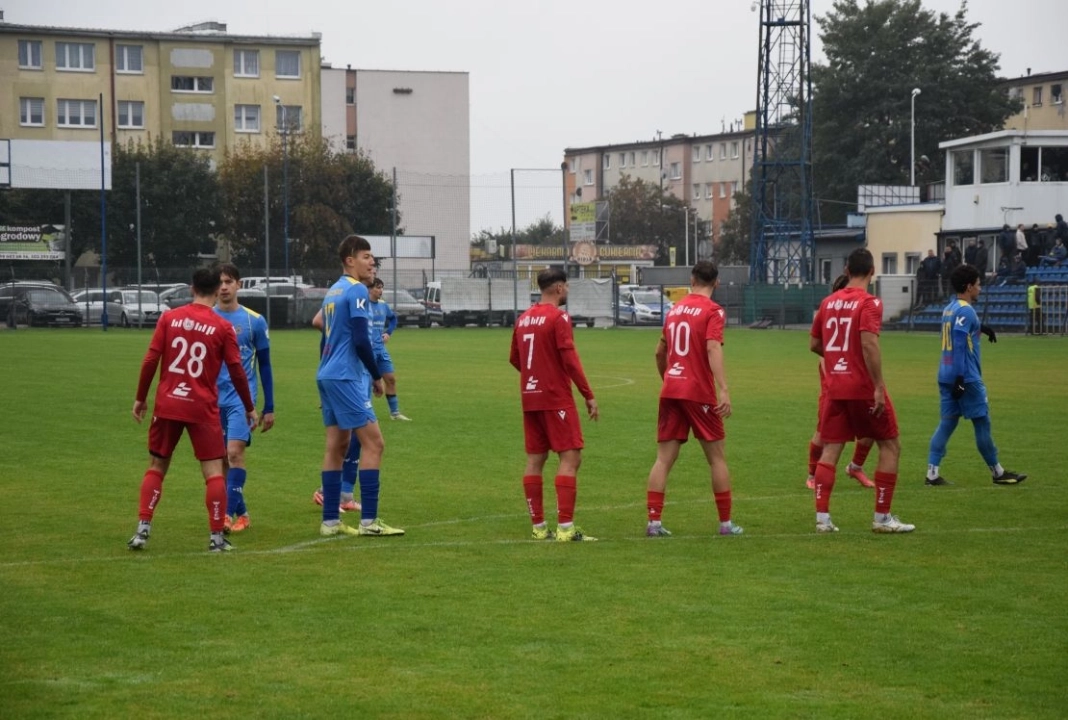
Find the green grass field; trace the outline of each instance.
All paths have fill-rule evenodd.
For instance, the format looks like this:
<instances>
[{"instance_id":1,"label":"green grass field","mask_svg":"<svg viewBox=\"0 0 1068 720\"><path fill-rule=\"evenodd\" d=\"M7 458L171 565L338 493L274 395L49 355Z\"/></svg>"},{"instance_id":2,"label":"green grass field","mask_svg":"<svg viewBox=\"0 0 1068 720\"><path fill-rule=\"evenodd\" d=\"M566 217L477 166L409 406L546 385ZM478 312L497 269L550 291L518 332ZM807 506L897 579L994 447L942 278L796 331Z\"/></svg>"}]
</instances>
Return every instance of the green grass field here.
<instances>
[{"instance_id":1,"label":"green grass field","mask_svg":"<svg viewBox=\"0 0 1068 720\"><path fill-rule=\"evenodd\" d=\"M1021 487L994 487L966 422L960 426L942 468L954 487L924 488L927 441L937 423L936 336L885 334L884 366L902 429L902 469L893 510L919 529L908 537L871 534L872 494L840 474L831 506L840 534L816 536L812 498L803 485L817 392L816 363L803 332L728 330L726 356L735 415L727 423L735 521L747 529L742 537L719 538L706 469L696 447L686 447L669 483L664 519L674 538L645 539L645 479L655 453L656 378L653 331L577 330L577 343L603 413L601 423L588 423L576 521L602 542L569 545L531 542L520 480L524 459L516 374L507 362L509 334L501 329L400 331L391 343L408 423L386 422L381 517L407 530L406 538L321 540L311 494L318 485L323 442L314 383L318 341L313 331L274 333L277 426L251 446L246 494L254 525L226 556L208 555L202 480L186 440L177 452L145 553L130 553L125 544L136 524L138 486L146 463L146 428L131 420L130 408L148 331L0 331L0 448L0 718L368 717L373 718L751 717L1064 718L1068 704L1068 620L1065 339L1008 337L982 347L995 436L1005 467L1031 474ZM545 506L554 508L550 463Z\"/></svg>"}]
</instances>

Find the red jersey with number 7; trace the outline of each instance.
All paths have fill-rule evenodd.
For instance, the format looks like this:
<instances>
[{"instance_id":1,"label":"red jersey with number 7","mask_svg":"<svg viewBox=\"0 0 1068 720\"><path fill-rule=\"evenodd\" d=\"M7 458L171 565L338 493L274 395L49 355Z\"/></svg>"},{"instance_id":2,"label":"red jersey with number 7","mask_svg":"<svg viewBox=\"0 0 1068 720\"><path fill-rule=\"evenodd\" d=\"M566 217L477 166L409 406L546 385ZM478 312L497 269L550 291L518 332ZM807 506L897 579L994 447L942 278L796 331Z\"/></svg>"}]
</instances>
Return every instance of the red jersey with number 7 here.
<instances>
[{"instance_id":1,"label":"red jersey with number 7","mask_svg":"<svg viewBox=\"0 0 1068 720\"><path fill-rule=\"evenodd\" d=\"M247 410L254 409L233 325L216 313L212 307L195 302L166 312L158 322L142 365L136 397L139 402L145 400L158 364L160 370L159 381L152 410L152 416L194 423L206 422L218 418L218 401L217 378L224 362L227 367L237 392Z\"/></svg>"},{"instance_id":2,"label":"red jersey with number 7","mask_svg":"<svg viewBox=\"0 0 1068 720\"><path fill-rule=\"evenodd\" d=\"M828 296L821 304L814 318L810 335L821 340L823 351L824 387L829 399L839 400L860 399L871 400L874 394L874 386L864 359L861 337L862 332L880 334L883 308L880 300L861 288L847 287Z\"/></svg>"},{"instance_id":3,"label":"red jersey with number 7","mask_svg":"<svg viewBox=\"0 0 1068 720\"><path fill-rule=\"evenodd\" d=\"M586 378L576 350L569 315L558 308L547 304L539 303L532 306L517 319L513 334L510 357L510 362L520 373L522 408L524 412L575 408L571 387L573 381L584 398L591 399L593 394Z\"/></svg>"},{"instance_id":4,"label":"red jersey with number 7","mask_svg":"<svg viewBox=\"0 0 1068 720\"><path fill-rule=\"evenodd\" d=\"M723 344L726 313L718 303L699 293L692 293L682 298L668 313L665 319L663 339L667 346L666 368L660 397L693 401L713 405L717 404L715 382L708 358L707 343L710 339Z\"/></svg>"}]
</instances>

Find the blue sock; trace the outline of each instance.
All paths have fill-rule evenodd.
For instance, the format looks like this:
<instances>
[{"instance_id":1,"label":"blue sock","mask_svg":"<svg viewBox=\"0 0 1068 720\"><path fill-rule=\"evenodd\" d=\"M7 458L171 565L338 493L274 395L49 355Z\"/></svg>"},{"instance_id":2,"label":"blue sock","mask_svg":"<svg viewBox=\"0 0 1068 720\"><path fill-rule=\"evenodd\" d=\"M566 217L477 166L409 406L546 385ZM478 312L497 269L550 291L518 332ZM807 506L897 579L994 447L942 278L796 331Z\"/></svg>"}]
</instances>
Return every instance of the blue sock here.
<instances>
[{"instance_id":1,"label":"blue sock","mask_svg":"<svg viewBox=\"0 0 1068 720\"><path fill-rule=\"evenodd\" d=\"M938 466L945 455L948 442L959 422L959 417L954 417L950 418L943 418L930 441L928 464Z\"/></svg>"},{"instance_id":2,"label":"blue sock","mask_svg":"<svg viewBox=\"0 0 1068 720\"><path fill-rule=\"evenodd\" d=\"M991 431L991 424L989 416L972 419L975 435L977 448L989 467L994 467L998 465L998 450L993 441Z\"/></svg>"},{"instance_id":3,"label":"blue sock","mask_svg":"<svg viewBox=\"0 0 1068 720\"><path fill-rule=\"evenodd\" d=\"M391 414L395 414L399 413L399 403L398 399L396 395L386 395L387 402L390 410Z\"/></svg>"},{"instance_id":4,"label":"blue sock","mask_svg":"<svg viewBox=\"0 0 1068 720\"><path fill-rule=\"evenodd\" d=\"M361 503L362 507L361 516L361 520L372 520L377 518L377 512L380 486L379 477L380 472L379 469L360 469L358 474L361 494Z\"/></svg>"},{"instance_id":5,"label":"blue sock","mask_svg":"<svg viewBox=\"0 0 1068 720\"><path fill-rule=\"evenodd\" d=\"M322 481L323 503L322 517L323 521L333 521L339 519L339 512L341 485L341 471L328 471L324 470L322 473Z\"/></svg>"},{"instance_id":6,"label":"blue sock","mask_svg":"<svg viewBox=\"0 0 1068 720\"><path fill-rule=\"evenodd\" d=\"M358 471L361 452L361 445L354 435L352 436L342 468L341 483L341 492L349 494L354 493Z\"/></svg>"},{"instance_id":7,"label":"blue sock","mask_svg":"<svg viewBox=\"0 0 1068 720\"><path fill-rule=\"evenodd\" d=\"M243 496L243 490L246 480L246 470L243 468L229 468L226 479L227 493L227 515L243 515L247 513L247 510Z\"/></svg>"}]
</instances>

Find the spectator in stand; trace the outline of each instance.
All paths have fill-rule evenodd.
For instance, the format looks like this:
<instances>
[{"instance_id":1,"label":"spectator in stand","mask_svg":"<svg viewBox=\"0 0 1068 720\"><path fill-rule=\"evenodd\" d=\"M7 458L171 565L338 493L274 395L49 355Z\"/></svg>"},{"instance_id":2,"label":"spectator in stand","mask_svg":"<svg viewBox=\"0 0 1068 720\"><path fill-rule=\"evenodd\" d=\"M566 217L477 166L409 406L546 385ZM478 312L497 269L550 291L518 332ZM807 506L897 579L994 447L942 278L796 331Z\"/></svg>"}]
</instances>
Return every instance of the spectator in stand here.
<instances>
[{"instance_id":1,"label":"spectator in stand","mask_svg":"<svg viewBox=\"0 0 1068 720\"><path fill-rule=\"evenodd\" d=\"M1002 255L998 263L994 279L998 285L1005 285L1011 279L1012 269L1012 262L1010 256Z\"/></svg>"},{"instance_id":2,"label":"spectator in stand","mask_svg":"<svg viewBox=\"0 0 1068 720\"><path fill-rule=\"evenodd\" d=\"M1055 214L1055 224L1052 236L1054 243L1058 238L1064 245L1068 246L1068 225L1061 214Z\"/></svg>"},{"instance_id":3,"label":"spectator in stand","mask_svg":"<svg viewBox=\"0 0 1068 720\"><path fill-rule=\"evenodd\" d=\"M979 272L981 278L985 278L988 265L988 252L984 240L979 239L977 247L976 256L974 265Z\"/></svg>"},{"instance_id":4,"label":"spectator in stand","mask_svg":"<svg viewBox=\"0 0 1068 720\"><path fill-rule=\"evenodd\" d=\"M978 249L974 238L970 240L968 245L964 252L964 263L975 266Z\"/></svg>"},{"instance_id":5,"label":"spectator in stand","mask_svg":"<svg viewBox=\"0 0 1068 720\"><path fill-rule=\"evenodd\" d=\"M1026 265L1028 257L1028 243L1023 223L1020 223L1017 227L1015 235L1015 250L1024 260Z\"/></svg>"},{"instance_id":6,"label":"spectator in stand","mask_svg":"<svg viewBox=\"0 0 1068 720\"><path fill-rule=\"evenodd\" d=\"M934 301L937 295L937 284L941 268L941 262L933 249L929 249L927 257L921 262L919 275L920 285L919 292L921 305Z\"/></svg>"},{"instance_id":7,"label":"spectator in stand","mask_svg":"<svg viewBox=\"0 0 1068 720\"><path fill-rule=\"evenodd\" d=\"M1016 244L1015 241L1015 234L1008 224L1004 224L1001 232L998 237L998 247L999 251L998 266L1000 267L1002 257L1007 258L1010 263L1015 251Z\"/></svg>"},{"instance_id":8,"label":"spectator in stand","mask_svg":"<svg viewBox=\"0 0 1068 720\"><path fill-rule=\"evenodd\" d=\"M1049 255L1040 256L1040 267L1058 267L1063 265L1068 257L1068 250L1061 239L1057 238L1054 245Z\"/></svg>"},{"instance_id":9,"label":"spectator in stand","mask_svg":"<svg viewBox=\"0 0 1068 720\"><path fill-rule=\"evenodd\" d=\"M1026 279L1027 266L1021 254L1017 253L1012 263L1011 270L1010 282L1015 283L1024 283Z\"/></svg>"},{"instance_id":10,"label":"spectator in stand","mask_svg":"<svg viewBox=\"0 0 1068 720\"><path fill-rule=\"evenodd\" d=\"M960 256L956 249L954 244L950 242L945 247L941 264L940 275L942 279L942 290L939 298L948 293L950 289L950 277L954 269L960 265Z\"/></svg>"}]
</instances>

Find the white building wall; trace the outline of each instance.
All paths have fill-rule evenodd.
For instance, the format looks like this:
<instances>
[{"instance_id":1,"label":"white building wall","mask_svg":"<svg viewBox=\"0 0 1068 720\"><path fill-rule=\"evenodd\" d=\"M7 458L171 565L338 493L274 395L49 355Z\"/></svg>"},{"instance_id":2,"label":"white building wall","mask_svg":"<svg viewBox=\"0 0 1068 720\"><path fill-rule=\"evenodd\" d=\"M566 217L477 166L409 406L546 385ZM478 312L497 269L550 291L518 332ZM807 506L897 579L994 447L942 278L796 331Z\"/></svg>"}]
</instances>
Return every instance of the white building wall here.
<instances>
[{"instance_id":1,"label":"white building wall","mask_svg":"<svg viewBox=\"0 0 1068 720\"><path fill-rule=\"evenodd\" d=\"M321 112L323 137L328 140L331 148L335 152L346 152L346 101L345 89L346 69L330 68L323 67L321 71Z\"/></svg>"}]
</instances>

